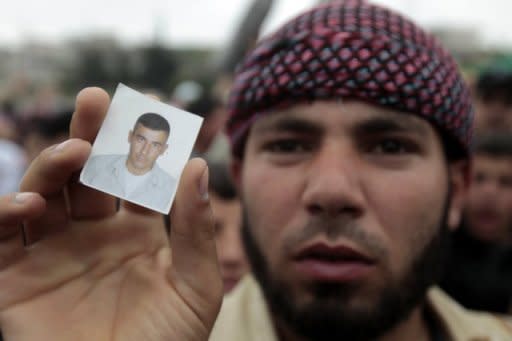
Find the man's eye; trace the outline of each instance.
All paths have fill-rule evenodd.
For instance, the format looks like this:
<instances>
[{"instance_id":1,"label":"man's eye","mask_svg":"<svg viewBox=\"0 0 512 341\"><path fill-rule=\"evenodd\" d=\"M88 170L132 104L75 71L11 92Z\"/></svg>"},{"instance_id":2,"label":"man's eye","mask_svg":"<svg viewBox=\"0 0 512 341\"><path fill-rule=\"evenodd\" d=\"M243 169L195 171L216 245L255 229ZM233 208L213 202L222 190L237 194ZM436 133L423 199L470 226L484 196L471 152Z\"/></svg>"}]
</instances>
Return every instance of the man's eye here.
<instances>
[{"instance_id":1,"label":"man's eye","mask_svg":"<svg viewBox=\"0 0 512 341\"><path fill-rule=\"evenodd\" d=\"M501 177L499 182L502 187L508 188L512 188L512 177L506 176L502 177Z\"/></svg>"},{"instance_id":2,"label":"man's eye","mask_svg":"<svg viewBox=\"0 0 512 341\"><path fill-rule=\"evenodd\" d=\"M265 147L266 150L275 153L300 153L309 151L311 148L310 144L304 141L295 139L283 139L281 140L273 141L266 144Z\"/></svg>"},{"instance_id":3,"label":"man's eye","mask_svg":"<svg viewBox=\"0 0 512 341\"><path fill-rule=\"evenodd\" d=\"M145 139L143 138L145 137L139 136L136 137L137 142L144 142Z\"/></svg>"},{"instance_id":4,"label":"man's eye","mask_svg":"<svg viewBox=\"0 0 512 341\"><path fill-rule=\"evenodd\" d=\"M371 152L377 154L404 154L410 152L411 150L410 146L404 142L397 139L387 139L379 141L371 148Z\"/></svg>"}]
</instances>

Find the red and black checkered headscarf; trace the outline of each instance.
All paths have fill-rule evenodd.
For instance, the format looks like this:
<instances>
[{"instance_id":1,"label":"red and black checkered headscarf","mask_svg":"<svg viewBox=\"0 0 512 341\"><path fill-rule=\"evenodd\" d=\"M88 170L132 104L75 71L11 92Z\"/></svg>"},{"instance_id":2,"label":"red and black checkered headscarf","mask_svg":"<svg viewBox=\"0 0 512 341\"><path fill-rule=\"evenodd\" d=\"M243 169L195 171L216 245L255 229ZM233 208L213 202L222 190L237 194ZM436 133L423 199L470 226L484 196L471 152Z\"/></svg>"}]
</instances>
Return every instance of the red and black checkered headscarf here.
<instances>
[{"instance_id":1,"label":"red and black checkered headscarf","mask_svg":"<svg viewBox=\"0 0 512 341\"><path fill-rule=\"evenodd\" d=\"M468 90L451 55L443 48L435 38L401 15L382 7L374 5L362 0L346 0L320 5L291 20L274 34L260 41L238 68L229 102L230 116L227 127L234 155L241 157L248 131L254 120L279 108L284 108L300 102L335 98L356 99L392 109L417 114L434 124L462 157L467 156L471 144L473 111Z\"/></svg>"}]
</instances>

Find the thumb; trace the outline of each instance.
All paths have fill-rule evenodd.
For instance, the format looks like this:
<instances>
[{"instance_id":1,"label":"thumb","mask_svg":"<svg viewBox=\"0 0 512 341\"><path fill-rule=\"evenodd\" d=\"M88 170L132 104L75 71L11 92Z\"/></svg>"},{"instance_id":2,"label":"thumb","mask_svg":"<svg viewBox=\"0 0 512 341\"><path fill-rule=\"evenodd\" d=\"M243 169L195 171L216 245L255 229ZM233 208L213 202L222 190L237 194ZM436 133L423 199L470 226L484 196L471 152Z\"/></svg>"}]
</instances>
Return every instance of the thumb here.
<instances>
[{"instance_id":1,"label":"thumb","mask_svg":"<svg viewBox=\"0 0 512 341\"><path fill-rule=\"evenodd\" d=\"M170 216L171 224L170 242L172 253L172 263L171 278L177 290L192 309L197 309L195 312L207 326L213 323L220 307L223 293L222 283L217 258L215 240L215 232L212 214L208 197L208 168L205 161L196 157L188 162L183 172L178 189L173 209Z\"/></svg>"}]
</instances>

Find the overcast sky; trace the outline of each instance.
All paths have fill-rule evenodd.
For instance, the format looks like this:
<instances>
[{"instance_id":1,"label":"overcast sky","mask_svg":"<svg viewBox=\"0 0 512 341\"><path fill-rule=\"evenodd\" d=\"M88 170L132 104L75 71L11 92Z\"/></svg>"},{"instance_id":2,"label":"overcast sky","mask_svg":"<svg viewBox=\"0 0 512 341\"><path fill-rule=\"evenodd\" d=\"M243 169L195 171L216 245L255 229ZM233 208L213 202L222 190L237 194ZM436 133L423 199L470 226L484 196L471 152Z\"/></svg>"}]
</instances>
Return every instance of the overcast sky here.
<instances>
[{"instance_id":1,"label":"overcast sky","mask_svg":"<svg viewBox=\"0 0 512 341\"><path fill-rule=\"evenodd\" d=\"M15 45L27 40L39 40L55 42L71 37L106 33L117 37L127 44L136 44L152 38L155 31L159 31L163 40L170 45L196 45L221 46L228 41L241 16L252 0L145 0L141 1L119 0L93 0L81 1L59 0L2 0L0 10L0 45ZM373 0L404 12L424 25L429 27L445 25L476 30L484 43L488 45L505 45L512 48L512 0ZM314 0L275 0L275 5L264 27L264 32L274 29L281 23L314 3Z\"/></svg>"}]
</instances>

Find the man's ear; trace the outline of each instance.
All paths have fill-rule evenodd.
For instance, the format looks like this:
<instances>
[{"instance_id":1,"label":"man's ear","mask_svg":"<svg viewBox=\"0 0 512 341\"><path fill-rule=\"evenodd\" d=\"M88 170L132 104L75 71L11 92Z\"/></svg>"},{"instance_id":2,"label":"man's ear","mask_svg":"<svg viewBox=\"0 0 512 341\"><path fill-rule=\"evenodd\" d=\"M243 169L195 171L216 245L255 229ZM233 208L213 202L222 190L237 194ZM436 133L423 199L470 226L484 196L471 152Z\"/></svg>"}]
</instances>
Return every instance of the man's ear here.
<instances>
[{"instance_id":1,"label":"man's ear","mask_svg":"<svg viewBox=\"0 0 512 341\"><path fill-rule=\"evenodd\" d=\"M452 162L449 166L449 179L451 187L451 194L449 210L448 209L447 223L450 230L455 230L460 224L468 190L471 180L471 162L466 160Z\"/></svg>"},{"instance_id":2,"label":"man's ear","mask_svg":"<svg viewBox=\"0 0 512 341\"><path fill-rule=\"evenodd\" d=\"M131 143L132 138L133 134L133 132L134 131L130 130L128 136L128 143Z\"/></svg>"}]
</instances>

